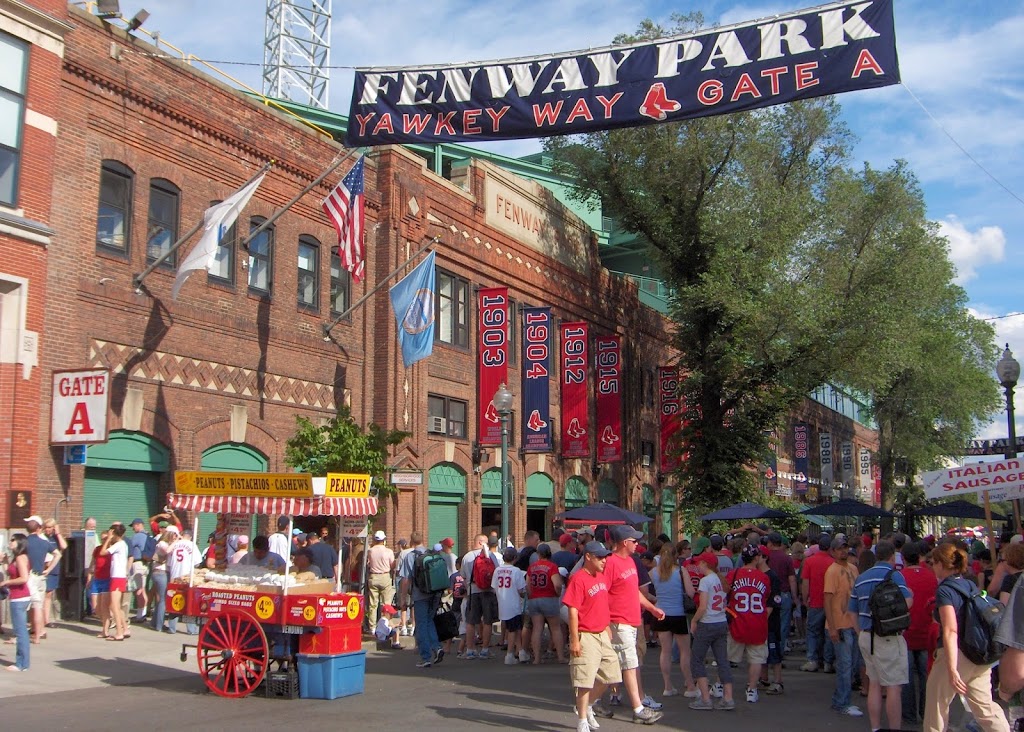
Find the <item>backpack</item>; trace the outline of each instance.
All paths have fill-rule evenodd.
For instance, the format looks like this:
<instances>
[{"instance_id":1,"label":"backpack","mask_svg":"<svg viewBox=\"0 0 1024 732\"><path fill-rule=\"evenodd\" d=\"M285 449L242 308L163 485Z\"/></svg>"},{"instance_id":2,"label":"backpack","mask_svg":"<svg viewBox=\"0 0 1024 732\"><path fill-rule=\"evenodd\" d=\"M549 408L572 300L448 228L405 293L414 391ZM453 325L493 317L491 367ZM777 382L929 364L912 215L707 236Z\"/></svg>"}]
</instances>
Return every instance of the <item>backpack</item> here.
<instances>
[{"instance_id":1,"label":"backpack","mask_svg":"<svg viewBox=\"0 0 1024 732\"><path fill-rule=\"evenodd\" d=\"M495 568L494 564L487 552L481 551L474 560L472 568L472 577L473 583L479 590L490 590Z\"/></svg>"},{"instance_id":2,"label":"backpack","mask_svg":"<svg viewBox=\"0 0 1024 732\"><path fill-rule=\"evenodd\" d=\"M899 635L910 627L910 617L908 605L900 587L892 578L893 573L898 571L894 568L887 573L884 579L874 587L868 599L868 607L872 624L872 653L874 635L886 637Z\"/></svg>"},{"instance_id":3,"label":"backpack","mask_svg":"<svg viewBox=\"0 0 1024 732\"><path fill-rule=\"evenodd\" d=\"M441 593L449 588L449 577L447 569L447 564L443 555L439 553L425 552L416 557L414 564L413 582L420 591L427 594Z\"/></svg>"},{"instance_id":4,"label":"backpack","mask_svg":"<svg viewBox=\"0 0 1024 732\"><path fill-rule=\"evenodd\" d=\"M142 551L142 560L146 562L150 562L155 558L157 547L157 539L152 536L148 536L144 547Z\"/></svg>"},{"instance_id":5,"label":"backpack","mask_svg":"<svg viewBox=\"0 0 1024 732\"><path fill-rule=\"evenodd\" d=\"M951 581L949 585L965 599L958 616L958 643L960 651L975 665L991 665L999 661L1007 646L995 640L995 635L1005 615L1005 605L974 588L970 595Z\"/></svg>"}]
</instances>

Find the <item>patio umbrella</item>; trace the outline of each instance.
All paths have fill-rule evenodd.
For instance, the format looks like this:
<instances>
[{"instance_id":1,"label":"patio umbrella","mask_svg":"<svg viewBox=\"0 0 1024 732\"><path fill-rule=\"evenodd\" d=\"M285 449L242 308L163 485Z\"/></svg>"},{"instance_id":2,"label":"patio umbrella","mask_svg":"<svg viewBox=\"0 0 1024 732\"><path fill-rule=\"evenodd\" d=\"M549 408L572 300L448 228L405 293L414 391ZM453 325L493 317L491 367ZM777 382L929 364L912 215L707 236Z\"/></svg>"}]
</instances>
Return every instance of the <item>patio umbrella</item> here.
<instances>
[{"instance_id":1,"label":"patio umbrella","mask_svg":"<svg viewBox=\"0 0 1024 732\"><path fill-rule=\"evenodd\" d=\"M650 522L652 518L622 508L609 503L596 503L586 506L573 509L557 514L556 518L561 520L593 524L634 524Z\"/></svg>"},{"instance_id":2,"label":"patio umbrella","mask_svg":"<svg viewBox=\"0 0 1024 732\"><path fill-rule=\"evenodd\" d=\"M894 514L866 503L852 499L843 499L832 503L809 507L800 513L805 514L812 514L816 516L876 517L895 518Z\"/></svg>"},{"instance_id":3,"label":"patio umbrella","mask_svg":"<svg viewBox=\"0 0 1024 732\"><path fill-rule=\"evenodd\" d=\"M774 519L787 518L789 514L751 502L741 502L699 517L703 521L713 521L722 520L727 521L747 519Z\"/></svg>"},{"instance_id":4,"label":"patio umbrella","mask_svg":"<svg viewBox=\"0 0 1024 732\"><path fill-rule=\"evenodd\" d=\"M984 507L969 502L965 500L954 500L947 502L930 505L913 511L914 517L929 516L935 516L982 520L986 518ZM992 510L991 515L992 520L1001 521L1007 520L1005 516Z\"/></svg>"}]
</instances>

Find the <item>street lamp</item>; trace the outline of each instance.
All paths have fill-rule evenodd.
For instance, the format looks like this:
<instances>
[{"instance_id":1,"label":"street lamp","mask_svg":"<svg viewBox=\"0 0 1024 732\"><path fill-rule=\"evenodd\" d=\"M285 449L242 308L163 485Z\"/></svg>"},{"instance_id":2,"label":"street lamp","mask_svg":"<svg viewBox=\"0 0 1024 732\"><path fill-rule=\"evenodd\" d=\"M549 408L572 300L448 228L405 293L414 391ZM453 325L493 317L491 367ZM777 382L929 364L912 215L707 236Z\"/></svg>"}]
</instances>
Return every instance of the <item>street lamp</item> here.
<instances>
[{"instance_id":1,"label":"street lamp","mask_svg":"<svg viewBox=\"0 0 1024 732\"><path fill-rule=\"evenodd\" d=\"M512 505L510 468L508 452L509 442L509 423L510 413L513 401L513 395L503 382L496 392L492 401L493 405L500 416L501 424L501 488L502 500L501 525L501 542L506 543L509 533L509 513Z\"/></svg>"},{"instance_id":2,"label":"street lamp","mask_svg":"<svg viewBox=\"0 0 1024 732\"><path fill-rule=\"evenodd\" d=\"M1014 392L1020 373L1020 364L1013 356L1007 343L1003 354L996 366L996 374L1005 391L1008 425L1008 435L1009 441L1005 456L1008 460L1016 458L1017 454L1016 442L1014 408ZM1018 524L1020 520L1021 506L1020 498L1014 504L1017 510ZM1019 531L1020 525L1014 530Z\"/></svg>"}]
</instances>

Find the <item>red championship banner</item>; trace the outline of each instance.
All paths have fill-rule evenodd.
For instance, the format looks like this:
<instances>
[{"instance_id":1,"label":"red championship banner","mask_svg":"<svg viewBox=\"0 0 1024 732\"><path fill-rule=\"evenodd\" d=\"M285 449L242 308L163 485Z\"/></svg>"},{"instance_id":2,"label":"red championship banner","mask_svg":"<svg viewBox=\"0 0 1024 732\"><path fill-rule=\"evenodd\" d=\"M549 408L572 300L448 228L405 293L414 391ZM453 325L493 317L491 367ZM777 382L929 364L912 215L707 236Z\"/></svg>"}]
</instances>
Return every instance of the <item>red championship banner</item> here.
<instances>
[{"instance_id":1,"label":"red championship banner","mask_svg":"<svg viewBox=\"0 0 1024 732\"><path fill-rule=\"evenodd\" d=\"M621 336L614 335L595 338L596 364L597 449L597 462L602 463L617 462L623 460L622 417L622 394L623 380L621 350Z\"/></svg>"},{"instance_id":2,"label":"red championship banner","mask_svg":"<svg viewBox=\"0 0 1024 732\"><path fill-rule=\"evenodd\" d=\"M508 383L508 298L507 287L479 289L478 396L478 442L482 445L499 445L501 441L501 425L500 416L493 404L493 398L500 385Z\"/></svg>"},{"instance_id":3,"label":"red championship banner","mask_svg":"<svg viewBox=\"0 0 1024 732\"><path fill-rule=\"evenodd\" d=\"M660 473L670 473L676 470L680 464L680 451L679 434L681 423L678 370L671 367L658 367L658 374L660 421Z\"/></svg>"},{"instance_id":4,"label":"red championship banner","mask_svg":"<svg viewBox=\"0 0 1024 732\"><path fill-rule=\"evenodd\" d=\"M585 457L590 456L588 392L587 386L588 360L588 324L583 322L561 323L561 445L563 457Z\"/></svg>"}]
</instances>

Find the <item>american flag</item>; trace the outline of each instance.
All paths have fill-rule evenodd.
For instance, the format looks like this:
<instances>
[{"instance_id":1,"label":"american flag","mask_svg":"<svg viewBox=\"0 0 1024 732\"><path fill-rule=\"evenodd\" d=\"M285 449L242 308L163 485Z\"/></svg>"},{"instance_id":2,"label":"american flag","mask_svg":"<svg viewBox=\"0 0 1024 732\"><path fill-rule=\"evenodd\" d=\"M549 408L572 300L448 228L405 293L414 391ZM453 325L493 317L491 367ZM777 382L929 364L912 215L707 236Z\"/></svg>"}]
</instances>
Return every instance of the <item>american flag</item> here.
<instances>
[{"instance_id":1,"label":"american flag","mask_svg":"<svg viewBox=\"0 0 1024 732\"><path fill-rule=\"evenodd\" d=\"M322 203L322 207L337 231L339 239L338 252L342 266L351 273L353 281L358 282L363 278L365 270L365 253L363 240L364 228L364 162L365 156L361 156L338 185Z\"/></svg>"}]
</instances>

